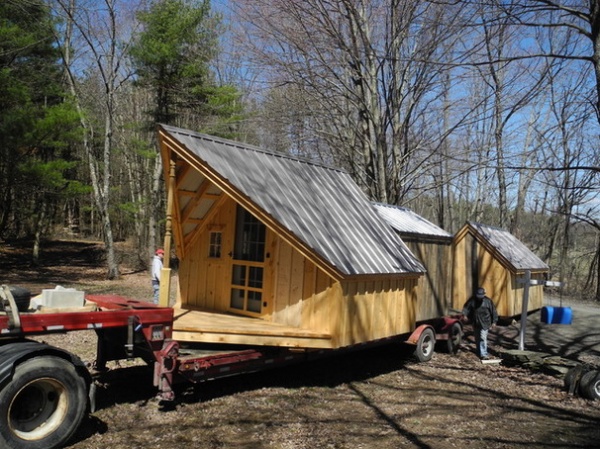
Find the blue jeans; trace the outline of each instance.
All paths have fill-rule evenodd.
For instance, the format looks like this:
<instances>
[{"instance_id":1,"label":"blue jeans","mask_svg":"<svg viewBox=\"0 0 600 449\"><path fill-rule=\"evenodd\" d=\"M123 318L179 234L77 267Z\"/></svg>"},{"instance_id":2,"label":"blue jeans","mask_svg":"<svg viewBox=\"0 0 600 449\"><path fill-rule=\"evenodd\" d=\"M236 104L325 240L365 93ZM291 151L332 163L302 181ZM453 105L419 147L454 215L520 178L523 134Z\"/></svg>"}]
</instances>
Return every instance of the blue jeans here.
<instances>
[{"instance_id":1,"label":"blue jeans","mask_svg":"<svg viewBox=\"0 0 600 449\"><path fill-rule=\"evenodd\" d=\"M488 329L484 329L475 327L474 332L476 344L477 355L481 358L488 356L487 341L488 333Z\"/></svg>"}]
</instances>

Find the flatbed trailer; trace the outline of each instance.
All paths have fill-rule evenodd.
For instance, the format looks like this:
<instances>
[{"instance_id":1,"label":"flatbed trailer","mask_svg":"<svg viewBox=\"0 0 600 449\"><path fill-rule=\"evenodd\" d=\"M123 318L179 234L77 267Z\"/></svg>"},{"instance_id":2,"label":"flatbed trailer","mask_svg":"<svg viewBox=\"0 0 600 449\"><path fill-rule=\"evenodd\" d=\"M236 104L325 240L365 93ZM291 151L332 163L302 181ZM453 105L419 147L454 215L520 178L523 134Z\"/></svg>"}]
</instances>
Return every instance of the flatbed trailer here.
<instances>
[{"instance_id":1,"label":"flatbed trailer","mask_svg":"<svg viewBox=\"0 0 600 449\"><path fill-rule=\"evenodd\" d=\"M420 324L410 336L388 338L337 349L314 349L271 347L236 347L225 345L200 345L201 352L193 345L181 344L172 338L174 309L113 295L86 295L86 308L79 310L61 310L48 313L20 313L8 287L0 288L0 301L4 314L0 314L0 446L15 449L49 449L61 447L72 437L86 415L95 410L95 384L102 379L108 361L142 358L153 370L153 385L157 388L160 401L172 403L175 399L174 387L178 384L194 384L213 379L278 367L388 343L397 340L415 345L415 354L420 361L431 359L437 336L451 352L458 349L462 333L460 322L454 318L441 318L433 322ZM97 336L96 361L90 368L76 355L65 349L56 347L31 339L31 337L93 329Z\"/></svg>"}]
</instances>

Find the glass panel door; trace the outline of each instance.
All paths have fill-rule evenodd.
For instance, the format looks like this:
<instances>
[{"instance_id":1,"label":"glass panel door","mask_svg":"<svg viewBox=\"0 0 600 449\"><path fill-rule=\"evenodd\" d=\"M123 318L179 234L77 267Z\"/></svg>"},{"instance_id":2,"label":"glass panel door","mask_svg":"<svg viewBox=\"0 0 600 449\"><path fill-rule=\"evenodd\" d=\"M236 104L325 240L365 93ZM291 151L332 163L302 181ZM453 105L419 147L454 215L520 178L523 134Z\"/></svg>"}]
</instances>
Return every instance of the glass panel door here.
<instances>
[{"instance_id":1,"label":"glass panel door","mask_svg":"<svg viewBox=\"0 0 600 449\"><path fill-rule=\"evenodd\" d=\"M237 206L236 227L232 267L230 308L235 310L252 314L260 314L266 305L263 301L263 289L266 226L242 207Z\"/></svg>"}]
</instances>

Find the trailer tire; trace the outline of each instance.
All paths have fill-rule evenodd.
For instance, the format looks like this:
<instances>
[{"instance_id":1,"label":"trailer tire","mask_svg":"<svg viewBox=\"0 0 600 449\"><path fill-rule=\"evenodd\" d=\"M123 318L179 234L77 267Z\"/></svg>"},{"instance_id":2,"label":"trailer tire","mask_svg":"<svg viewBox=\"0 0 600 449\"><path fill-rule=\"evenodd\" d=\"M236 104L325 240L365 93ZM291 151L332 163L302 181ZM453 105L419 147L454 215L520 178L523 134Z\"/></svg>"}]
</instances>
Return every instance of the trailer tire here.
<instances>
[{"instance_id":1,"label":"trailer tire","mask_svg":"<svg viewBox=\"0 0 600 449\"><path fill-rule=\"evenodd\" d=\"M600 372L597 370L591 370L584 374L581 378L579 386L579 391L581 396L588 399L595 400L600 399Z\"/></svg>"},{"instance_id":2,"label":"trailer tire","mask_svg":"<svg viewBox=\"0 0 600 449\"><path fill-rule=\"evenodd\" d=\"M421 333L416 344L414 355L418 361L422 362L426 362L430 360L433 356L435 344L435 335L434 330L427 326Z\"/></svg>"},{"instance_id":3,"label":"trailer tire","mask_svg":"<svg viewBox=\"0 0 600 449\"><path fill-rule=\"evenodd\" d=\"M59 357L51 356L38 356L25 361L17 366L11 380L0 391L0 447L9 447L15 449L52 449L63 445L74 435L86 413L87 407L87 390L86 381L80 376L72 363Z\"/></svg>"},{"instance_id":4,"label":"trailer tire","mask_svg":"<svg viewBox=\"0 0 600 449\"><path fill-rule=\"evenodd\" d=\"M566 391L570 394L575 394L579 392L579 386L582 376L586 373L593 369L589 366L585 365L578 365L569 369L566 374L564 378L564 387Z\"/></svg>"},{"instance_id":5,"label":"trailer tire","mask_svg":"<svg viewBox=\"0 0 600 449\"><path fill-rule=\"evenodd\" d=\"M458 351L462 342L462 333L463 335L462 326L458 322L454 322L450 328L448 334L448 338L446 342L446 349L449 354L456 354Z\"/></svg>"}]
</instances>

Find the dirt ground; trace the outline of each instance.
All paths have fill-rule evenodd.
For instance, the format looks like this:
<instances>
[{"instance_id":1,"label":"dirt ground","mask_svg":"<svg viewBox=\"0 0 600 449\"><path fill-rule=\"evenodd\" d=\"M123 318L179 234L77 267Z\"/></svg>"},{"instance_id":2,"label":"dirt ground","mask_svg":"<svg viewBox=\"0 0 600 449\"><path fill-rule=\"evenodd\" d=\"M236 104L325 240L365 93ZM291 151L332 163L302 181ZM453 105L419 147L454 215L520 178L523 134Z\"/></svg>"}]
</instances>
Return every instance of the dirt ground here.
<instances>
[{"instance_id":1,"label":"dirt ground","mask_svg":"<svg viewBox=\"0 0 600 449\"><path fill-rule=\"evenodd\" d=\"M150 373L142 365L125 363L112 365L108 381L98 389L98 411L91 415L68 447L73 449L176 448L336 449L347 448L560 448L597 447L600 440L600 401L591 401L568 395L560 378L520 367L481 364L473 353L473 344L469 337L456 356L437 352L429 363L417 363L404 346L390 345L291 367L208 382L182 392L175 410L161 412L154 397ZM27 287L35 294L58 285L78 288L90 293L120 293L139 299L150 299L151 293L147 273L124 267L121 281L105 281L99 244L80 242L55 242L45 246L42 263L34 268L28 262L26 244L0 243L0 282ZM526 349L543 351L600 366L600 310L597 305L575 303L563 298L564 305L573 306L573 326L540 324L538 311L527 319ZM70 350L91 362L94 356L95 334L84 332L46 337L45 341ZM498 353L517 346L519 325L501 327L491 338L492 349ZM548 302L554 304L561 298L551 297Z\"/></svg>"}]
</instances>

